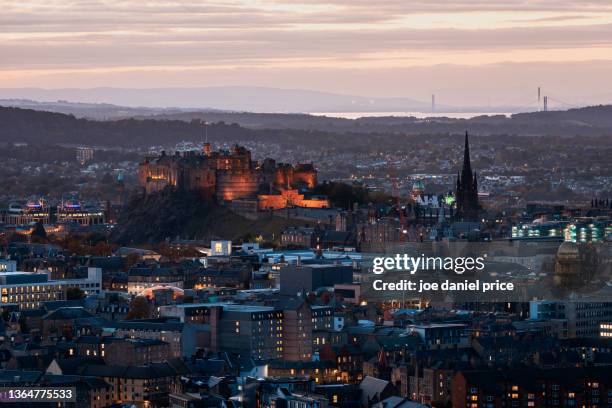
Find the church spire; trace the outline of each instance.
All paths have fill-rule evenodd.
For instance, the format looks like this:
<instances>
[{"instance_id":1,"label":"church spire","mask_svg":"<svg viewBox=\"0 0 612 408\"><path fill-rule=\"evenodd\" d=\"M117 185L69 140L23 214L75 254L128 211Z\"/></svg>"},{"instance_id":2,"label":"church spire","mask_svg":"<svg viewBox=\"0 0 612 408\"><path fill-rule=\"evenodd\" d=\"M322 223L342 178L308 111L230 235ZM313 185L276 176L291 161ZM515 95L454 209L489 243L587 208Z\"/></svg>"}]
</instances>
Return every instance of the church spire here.
<instances>
[{"instance_id":1,"label":"church spire","mask_svg":"<svg viewBox=\"0 0 612 408\"><path fill-rule=\"evenodd\" d=\"M463 174L470 173L471 173L471 164L469 146L469 138L467 130L465 134L464 156L463 168L462 172Z\"/></svg>"},{"instance_id":2,"label":"church spire","mask_svg":"<svg viewBox=\"0 0 612 408\"><path fill-rule=\"evenodd\" d=\"M478 188L477 184L476 173L472 171L470 154L469 149L469 137L467 131L465 135L464 154L464 161L460 176L458 174L457 183L456 199L457 215L458 219L467 220L465 221L478 219L478 214L480 207L478 201Z\"/></svg>"}]
</instances>

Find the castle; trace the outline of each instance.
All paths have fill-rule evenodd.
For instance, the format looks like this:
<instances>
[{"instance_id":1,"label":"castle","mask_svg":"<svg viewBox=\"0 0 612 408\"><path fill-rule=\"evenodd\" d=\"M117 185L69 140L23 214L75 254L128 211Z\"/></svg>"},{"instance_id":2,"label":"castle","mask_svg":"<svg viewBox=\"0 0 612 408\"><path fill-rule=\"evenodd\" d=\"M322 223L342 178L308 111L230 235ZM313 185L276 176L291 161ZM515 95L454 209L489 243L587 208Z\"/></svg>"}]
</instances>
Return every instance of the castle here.
<instances>
[{"instance_id":1,"label":"castle","mask_svg":"<svg viewBox=\"0 0 612 408\"><path fill-rule=\"evenodd\" d=\"M277 162L272 159L266 159L261 163L252 160L250 151L244 147L236 145L230 150L212 151L210 144L205 142L203 152L194 151L180 152L170 155L162 152L160 156L148 157L139 165L139 182L147 194L158 192L169 186L190 191L199 191L205 199L216 199L219 203L242 208L250 208L255 211L274 210L290 207L329 208L328 198L317 196L306 196L302 191L314 188L317 184L317 172L312 163L294 165Z\"/></svg>"}]
</instances>

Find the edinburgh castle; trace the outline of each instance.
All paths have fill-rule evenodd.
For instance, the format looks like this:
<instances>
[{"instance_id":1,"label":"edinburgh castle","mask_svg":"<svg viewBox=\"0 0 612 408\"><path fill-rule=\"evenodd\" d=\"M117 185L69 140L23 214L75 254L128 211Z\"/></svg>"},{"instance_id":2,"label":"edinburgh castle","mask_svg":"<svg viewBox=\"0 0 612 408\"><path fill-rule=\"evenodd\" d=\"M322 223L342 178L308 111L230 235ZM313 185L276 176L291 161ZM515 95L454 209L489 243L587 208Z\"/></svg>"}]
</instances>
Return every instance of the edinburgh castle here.
<instances>
[{"instance_id":1,"label":"edinburgh castle","mask_svg":"<svg viewBox=\"0 0 612 408\"><path fill-rule=\"evenodd\" d=\"M159 156L146 158L139 166L139 182L147 194L160 191L168 186L191 191L199 191L206 200L216 199L218 203L235 206L250 207L254 210L273 210L291 207L325 208L330 205L326 197L308 196L304 193L317 185L317 172L312 163L294 165L282 163L277 163L272 159L266 159L259 163L251 159L251 152L243 147L236 145L229 151L212 151L210 144L206 143L202 152L190 151L169 155L163 152Z\"/></svg>"}]
</instances>

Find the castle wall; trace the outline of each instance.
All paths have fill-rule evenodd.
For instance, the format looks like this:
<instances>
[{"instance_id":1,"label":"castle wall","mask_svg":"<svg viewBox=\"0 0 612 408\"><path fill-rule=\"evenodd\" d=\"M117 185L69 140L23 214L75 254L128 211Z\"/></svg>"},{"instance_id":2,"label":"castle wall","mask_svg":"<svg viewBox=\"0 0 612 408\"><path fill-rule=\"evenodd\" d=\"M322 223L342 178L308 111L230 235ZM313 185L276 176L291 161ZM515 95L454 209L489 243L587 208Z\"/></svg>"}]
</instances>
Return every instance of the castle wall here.
<instances>
[{"instance_id":1,"label":"castle wall","mask_svg":"<svg viewBox=\"0 0 612 408\"><path fill-rule=\"evenodd\" d=\"M167 186L176 186L178 182L178 176L176 166L171 166L154 163L144 163L139 166L138 175L140 185L145 187L147 193L151 193L161 191Z\"/></svg>"},{"instance_id":2,"label":"castle wall","mask_svg":"<svg viewBox=\"0 0 612 408\"><path fill-rule=\"evenodd\" d=\"M283 167L278 167L275 172L274 181L275 186L280 189L286 189L291 187L293 183L293 167L285 165L281 166Z\"/></svg>"},{"instance_id":3,"label":"castle wall","mask_svg":"<svg viewBox=\"0 0 612 408\"><path fill-rule=\"evenodd\" d=\"M219 171L216 176L216 196L219 201L231 200L251 197L255 197L257 193L259 185L259 176L257 172L253 171L242 173L225 172Z\"/></svg>"},{"instance_id":4,"label":"castle wall","mask_svg":"<svg viewBox=\"0 0 612 408\"><path fill-rule=\"evenodd\" d=\"M289 190L283 190L278 194L262 194L258 195L259 205L259 210L267 210L271 209L276 210L293 206L309 208L327 208L331 206L327 199L308 199L302 194L300 194L298 190L291 189Z\"/></svg>"},{"instance_id":5,"label":"castle wall","mask_svg":"<svg viewBox=\"0 0 612 408\"><path fill-rule=\"evenodd\" d=\"M200 167L198 168L187 168L182 175L180 186L190 191L198 190L207 198L211 198L214 196L216 189L216 172L212 169L205 167Z\"/></svg>"},{"instance_id":6,"label":"castle wall","mask_svg":"<svg viewBox=\"0 0 612 408\"><path fill-rule=\"evenodd\" d=\"M317 183L317 174L315 170L309 171L302 171L296 170L293 174L293 178L292 183L293 185L302 184L306 186L310 189L316 187Z\"/></svg>"}]
</instances>

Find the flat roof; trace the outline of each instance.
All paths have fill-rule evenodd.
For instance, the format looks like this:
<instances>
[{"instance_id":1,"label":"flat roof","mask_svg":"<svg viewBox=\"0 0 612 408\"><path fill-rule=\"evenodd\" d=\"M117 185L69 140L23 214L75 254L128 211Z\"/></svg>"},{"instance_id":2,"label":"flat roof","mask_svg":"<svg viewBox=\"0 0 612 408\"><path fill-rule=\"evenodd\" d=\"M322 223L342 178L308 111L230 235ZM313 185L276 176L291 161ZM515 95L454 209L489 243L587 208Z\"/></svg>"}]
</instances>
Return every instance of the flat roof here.
<instances>
[{"instance_id":1,"label":"flat roof","mask_svg":"<svg viewBox=\"0 0 612 408\"><path fill-rule=\"evenodd\" d=\"M207 307L205 308L218 307L222 307L224 311L253 312L267 312L276 310L274 307L268 306L251 305L230 303L220 302L214 303L199 303L185 304L171 305L171 307L175 307L184 309L186 308Z\"/></svg>"}]
</instances>

